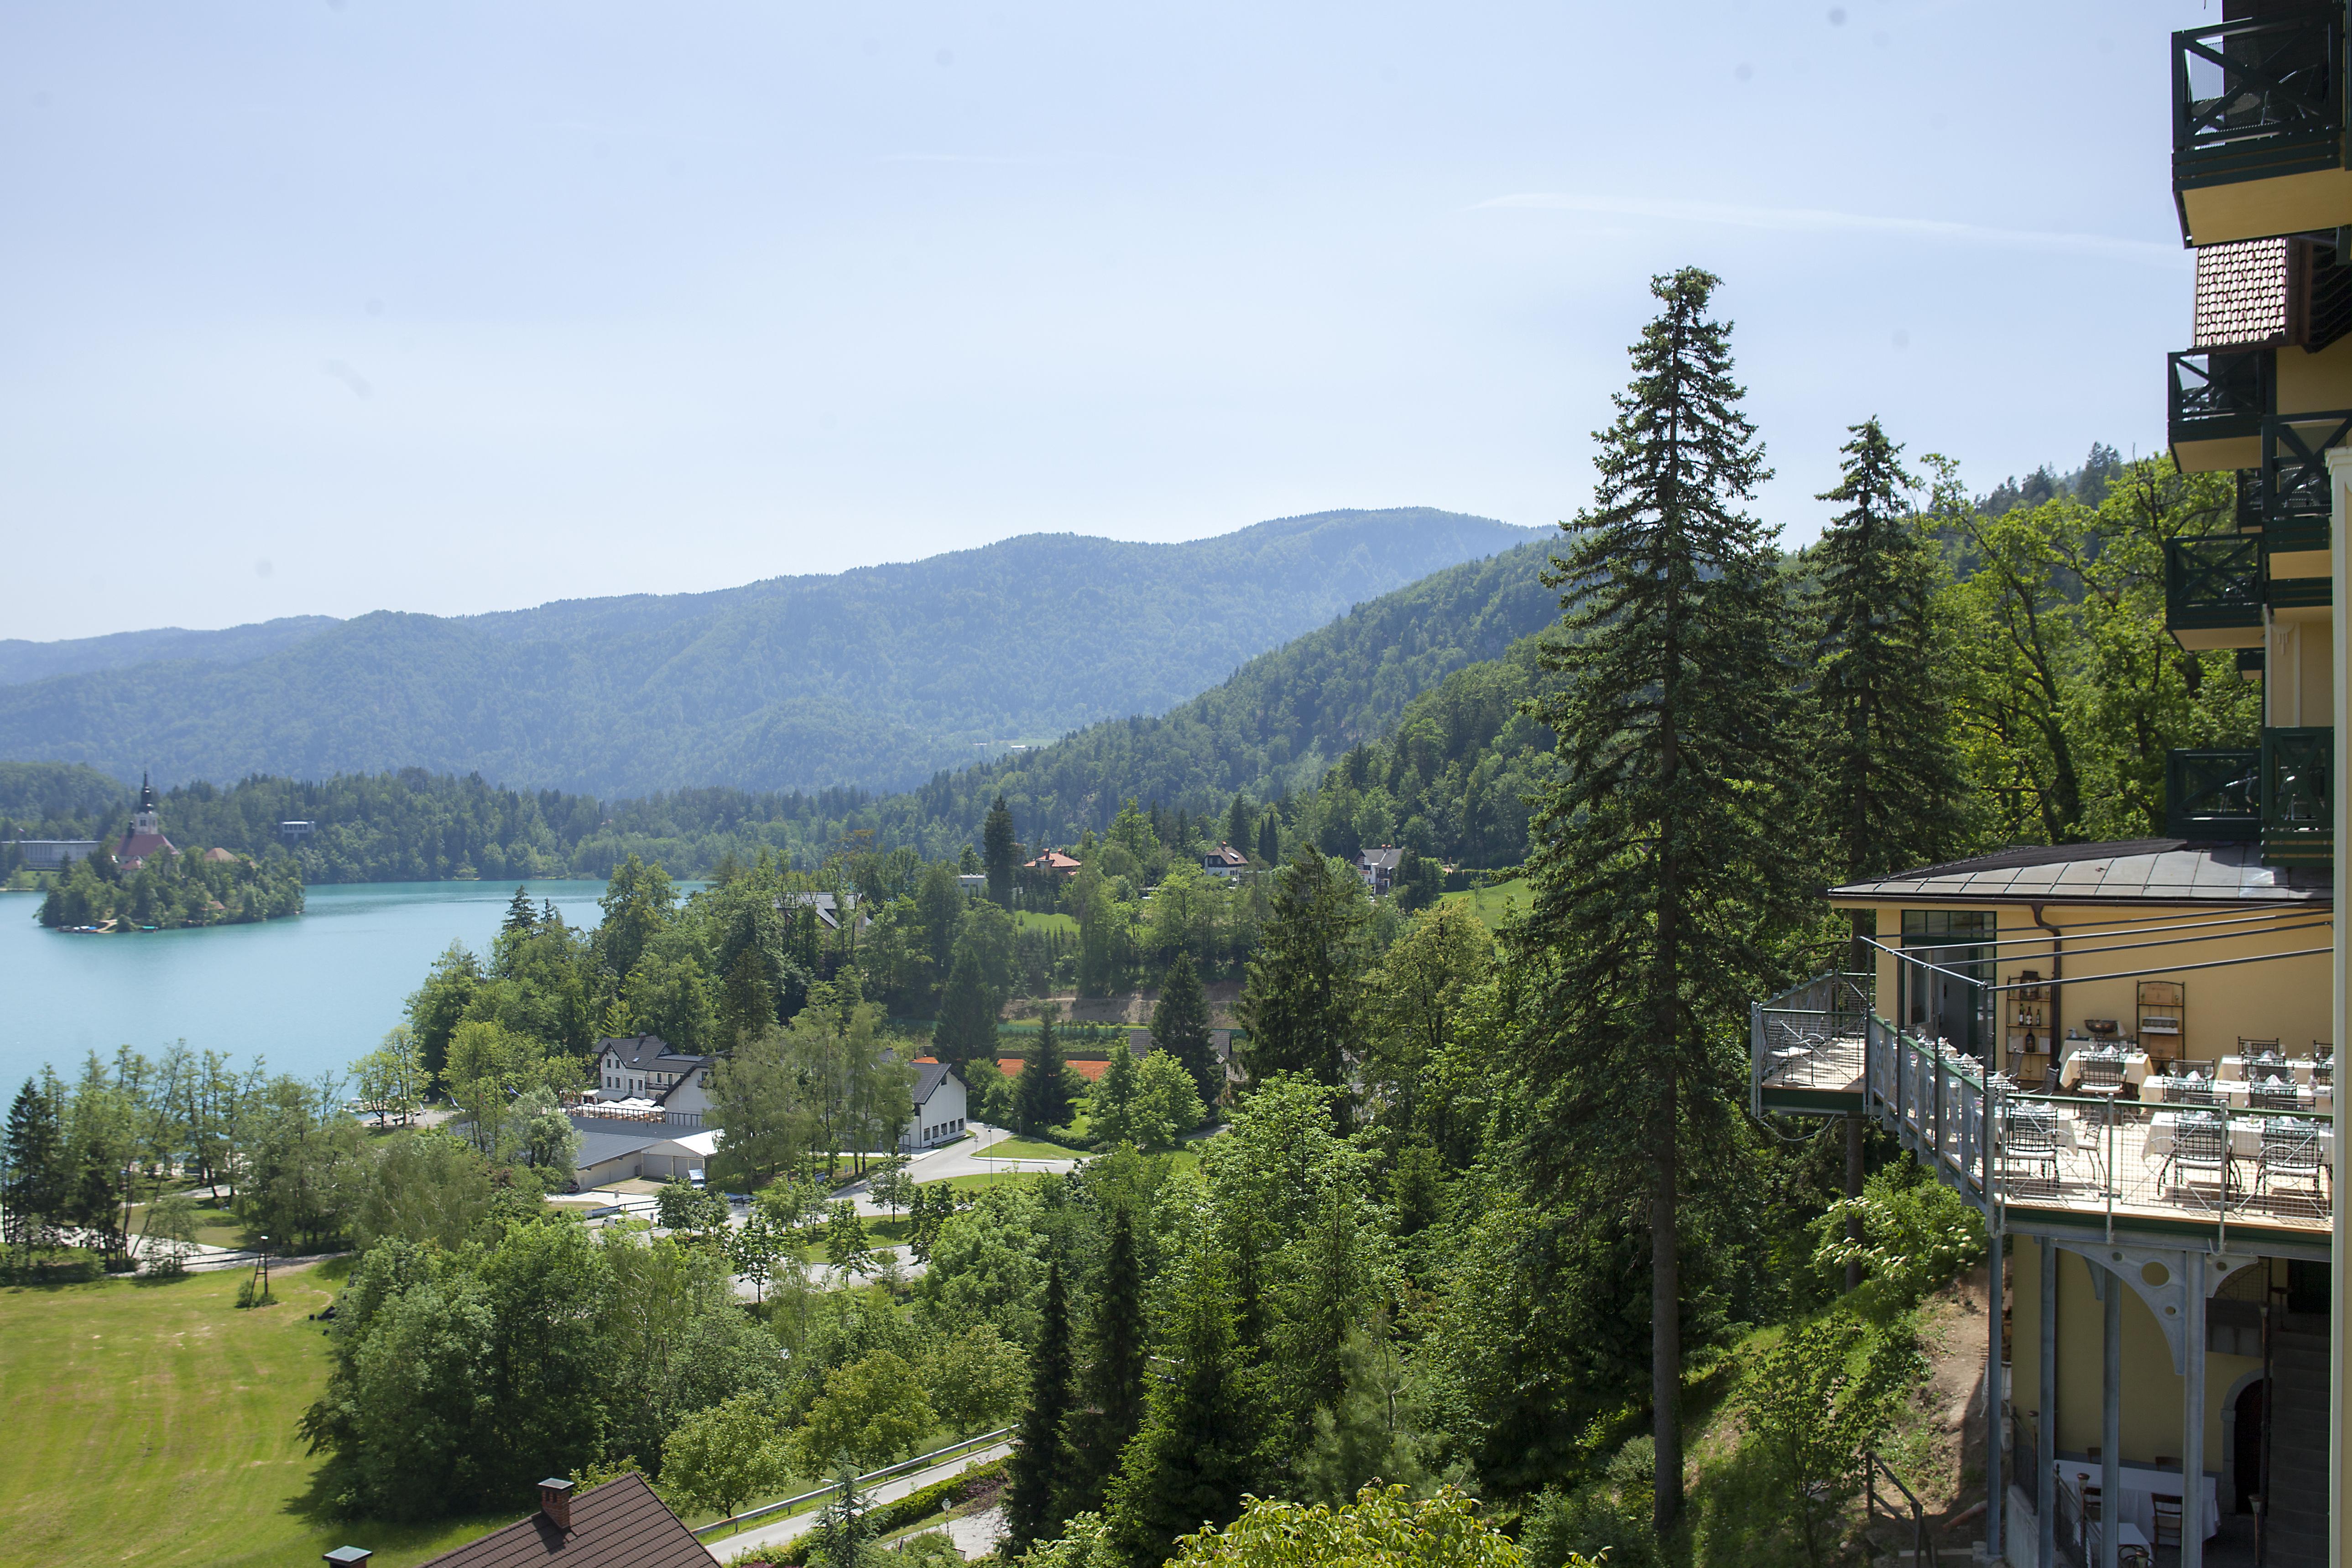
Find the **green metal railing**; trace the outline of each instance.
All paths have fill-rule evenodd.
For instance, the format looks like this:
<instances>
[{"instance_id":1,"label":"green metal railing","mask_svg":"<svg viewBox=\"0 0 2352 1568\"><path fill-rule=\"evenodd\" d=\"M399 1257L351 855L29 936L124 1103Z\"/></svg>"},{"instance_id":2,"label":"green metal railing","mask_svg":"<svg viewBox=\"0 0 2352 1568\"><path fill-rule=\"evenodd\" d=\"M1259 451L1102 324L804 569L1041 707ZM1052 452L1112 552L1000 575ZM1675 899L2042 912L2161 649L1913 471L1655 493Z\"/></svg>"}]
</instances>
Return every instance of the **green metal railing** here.
<instances>
[{"instance_id":1,"label":"green metal railing","mask_svg":"<svg viewBox=\"0 0 2352 1568\"><path fill-rule=\"evenodd\" d=\"M2263 859L2271 865L2315 866L2333 864L2330 791L2334 745L2333 727L2267 728L2263 732L2261 753Z\"/></svg>"},{"instance_id":2,"label":"green metal railing","mask_svg":"<svg viewBox=\"0 0 2352 1568\"><path fill-rule=\"evenodd\" d=\"M2168 438L2173 443L2260 435L2263 419L2273 411L2273 357L2267 350L2234 352L2192 351L2168 354Z\"/></svg>"},{"instance_id":3,"label":"green metal railing","mask_svg":"<svg viewBox=\"0 0 2352 1568\"><path fill-rule=\"evenodd\" d=\"M2229 22L2173 34L2174 177L2177 187L2268 177L2340 165L2344 121L2341 7L2329 7L2292 18Z\"/></svg>"},{"instance_id":4,"label":"green metal railing","mask_svg":"<svg viewBox=\"0 0 2352 1568\"><path fill-rule=\"evenodd\" d=\"M2262 428L2262 510L2267 547L2272 551L2327 548L2331 495L2326 452L2352 437L2352 410L2329 410L2274 416L2263 421Z\"/></svg>"},{"instance_id":5,"label":"green metal railing","mask_svg":"<svg viewBox=\"0 0 2352 1568\"><path fill-rule=\"evenodd\" d=\"M2259 536L2232 534L2173 539L2166 542L2167 627L2172 631L2254 627L2262 626L2263 603Z\"/></svg>"},{"instance_id":6,"label":"green metal railing","mask_svg":"<svg viewBox=\"0 0 2352 1568\"><path fill-rule=\"evenodd\" d=\"M2166 771L2167 833L2172 837L2199 840L2249 841L2259 838L2261 828L2261 752L2257 750L2175 750L2168 752Z\"/></svg>"}]
</instances>

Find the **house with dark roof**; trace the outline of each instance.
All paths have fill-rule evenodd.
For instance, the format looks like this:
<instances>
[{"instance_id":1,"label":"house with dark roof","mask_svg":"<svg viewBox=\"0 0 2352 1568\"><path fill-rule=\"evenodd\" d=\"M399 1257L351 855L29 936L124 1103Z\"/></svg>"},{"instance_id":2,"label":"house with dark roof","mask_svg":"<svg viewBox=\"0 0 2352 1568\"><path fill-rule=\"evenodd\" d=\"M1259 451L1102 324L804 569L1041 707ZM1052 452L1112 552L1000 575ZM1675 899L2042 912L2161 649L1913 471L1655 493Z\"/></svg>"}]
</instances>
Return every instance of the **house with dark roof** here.
<instances>
[{"instance_id":1,"label":"house with dark roof","mask_svg":"<svg viewBox=\"0 0 2352 1568\"><path fill-rule=\"evenodd\" d=\"M1239 876L1248 870L1247 855L1227 844L1220 843L1215 848L1203 854L1201 863L1203 873L1212 877L1229 879Z\"/></svg>"},{"instance_id":2,"label":"house with dark roof","mask_svg":"<svg viewBox=\"0 0 2352 1568\"><path fill-rule=\"evenodd\" d=\"M1373 895L1386 895L1391 889L1405 850L1399 847L1384 845L1375 848L1365 848L1360 853L1357 862L1358 873Z\"/></svg>"},{"instance_id":3,"label":"house with dark roof","mask_svg":"<svg viewBox=\"0 0 2352 1568\"><path fill-rule=\"evenodd\" d=\"M858 895L854 892L845 892L837 896L833 892L789 891L777 896L775 906L781 912L807 908L813 910L819 923L827 931L838 931L845 915L854 917L856 930L862 931L872 925L871 917L857 911Z\"/></svg>"},{"instance_id":4,"label":"house with dark roof","mask_svg":"<svg viewBox=\"0 0 2352 1568\"><path fill-rule=\"evenodd\" d=\"M698 1118L709 1108L708 1089L709 1072L719 1058L677 1051L656 1035L641 1035L624 1037L608 1037L598 1040L598 1081L593 1099L602 1102L648 1101L659 1110L691 1114Z\"/></svg>"},{"instance_id":5,"label":"house with dark roof","mask_svg":"<svg viewBox=\"0 0 2352 1568\"><path fill-rule=\"evenodd\" d=\"M902 1151L912 1152L937 1146L964 1133L968 1114L968 1089L959 1074L951 1068L933 1060L918 1060L915 1064L916 1078L911 1091L913 1112L898 1142Z\"/></svg>"},{"instance_id":6,"label":"house with dark roof","mask_svg":"<svg viewBox=\"0 0 2352 1568\"><path fill-rule=\"evenodd\" d=\"M574 1483L556 1477L539 1483L540 1507L526 1518L430 1560L423 1568L709 1568L718 1561L653 1491L642 1476L628 1472L574 1497ZM325 1554L326 1561L341 1568L362 1568L373 1553L363 1548L345 1547Z\"/></svg>"}]
</instances>

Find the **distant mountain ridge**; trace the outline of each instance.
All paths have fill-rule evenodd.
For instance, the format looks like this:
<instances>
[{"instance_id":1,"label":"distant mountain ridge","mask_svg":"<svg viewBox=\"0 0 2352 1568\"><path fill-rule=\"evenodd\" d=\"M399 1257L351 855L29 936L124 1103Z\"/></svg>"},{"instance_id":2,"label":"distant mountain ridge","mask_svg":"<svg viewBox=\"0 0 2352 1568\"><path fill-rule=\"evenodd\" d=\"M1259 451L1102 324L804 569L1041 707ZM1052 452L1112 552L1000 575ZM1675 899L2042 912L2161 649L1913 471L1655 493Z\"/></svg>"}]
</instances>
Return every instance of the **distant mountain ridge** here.
<instances>
[{"instance_id":1,"label":"distant mountain ridge","mask_svg":"<svg viewBox=\"0 0 2352 1568\"><path fill-rule=\"evenodd\" d=\"M1538 531L1433 509L1332 511L1265 522L1213 539L1168 545L1037 534L926 560L692 595L619 596L459 618L382 612L289 635L278 622L219 633L140 633L163 658L0 686L0 756L83 762L121 778L229 780L257 772L309 778L413 766L614 796L719 784L761 790L904 787L1013 740L1061 735L1103 719L1163 710L1203 690L1249 658L1429 574L1518 546ZM0 672L36 664L45 645L16 645Z\"/></svg>"},{"instance_id":2,"label":"distant mountain ridge","mask_svg":"<svg viewBox=\"0 0 2352 1568\"><path fill-rule=\"evenodd\" d=\"M191 659L212 664L237 664L293 645L341 623L335 616L310 616L280 618L216 630L193 630L167 627L48 642L0 638L0 686L170 660Z\"/></svg>"}]
</instances>

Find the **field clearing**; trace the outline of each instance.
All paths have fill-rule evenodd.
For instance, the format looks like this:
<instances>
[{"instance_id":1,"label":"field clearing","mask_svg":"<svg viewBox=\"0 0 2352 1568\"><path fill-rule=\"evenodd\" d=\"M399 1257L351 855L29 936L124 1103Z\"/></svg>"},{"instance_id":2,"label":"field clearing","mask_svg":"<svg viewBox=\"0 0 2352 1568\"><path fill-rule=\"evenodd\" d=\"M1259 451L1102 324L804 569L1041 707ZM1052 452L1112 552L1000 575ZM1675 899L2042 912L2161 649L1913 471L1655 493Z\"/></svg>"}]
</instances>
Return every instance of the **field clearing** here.
<instances>
[{"instance_id":1,"label":"field clearing","mask_svg":"<svg viewBox=\"0 0 2352 1568\"><path fill-rule=\"evenodd\" d=\"M241 1270L151 1283L121 1281L0 1289L0 1398L13 1423L10 1462L0 1468L0 1568L62 1563L206 1564L225 1568L312 1568L325 1551L348 1542L374 1549L376 1568L407 1568L518 1516L411 1526L331 1521L316 1513L309 1495L317 1460L306 1453L294 1424L324 1386L329 1361L322 1327L305 1317L329 1304L341 1272L331 1264L272 1276L277 1306L240 1311L233 1305Z\"/></svg>"},{"instance_id":2,"label":"field clearing","mask_svg":"<svg viewBox=\"0 0 2352 1568\"><path fill-rule=\"evenodd\" d=\"M1087 1152L1041 1141L1015 1136L999 1141L978 1152L974 1157L986 1160L1044 1160L1065 1161L1081 1160L1087 1157Z\"/></svg>"},{"instance_id":3,"label":"field clearing","mask_svg":"<svg viewBox=\"0 0 2352 1568\"><path fill-rule=\"evenodd\" d=\"M1074 937L1079 932L1079 922L1075 916L1058 912L1045 913L1026 911L1018 911L1015 917L1021 928L1054 931Z\"/></svg>"},{"instance_id":4,"label":"field clearing","mask_svg":"<svg viewBox=\"0 0 2352 1568\"><path fill-rule=\"evenodd\" d=\"M1517 878L1498 885L1481 887L1443 895L1443 902L1466 904L1490 930L1500 930L1507 910L1515 906L1517 913L1524 915L1532 901L1529 885L1525 878Z\"/></svg>"}]
</instances>

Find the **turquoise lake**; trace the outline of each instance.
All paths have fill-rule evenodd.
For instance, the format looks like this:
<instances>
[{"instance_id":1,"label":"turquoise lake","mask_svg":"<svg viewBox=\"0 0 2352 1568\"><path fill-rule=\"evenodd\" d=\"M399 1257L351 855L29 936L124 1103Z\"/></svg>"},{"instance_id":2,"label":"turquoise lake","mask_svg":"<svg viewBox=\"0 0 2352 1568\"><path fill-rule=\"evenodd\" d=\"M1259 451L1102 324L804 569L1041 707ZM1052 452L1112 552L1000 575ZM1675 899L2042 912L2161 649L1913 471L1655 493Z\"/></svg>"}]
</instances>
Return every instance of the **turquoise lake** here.
<instances>
[{"instance_id":1,"label":"turquoise lake","mask_svg":"<svg viewBox=\"0 0 2352 1568\"><path fill-rule=\"evenodd\" d=\"M152 1057L183 1037L192 1049L230 1052L241 1068L261 1056L271 1069L310 1078L326 1070L342 1071L402 1018L403 1002L453 939L486 956L514 889L511 883L439 882L317 886L308 889L306 914L265 923L112 936L79 936L44 931L36 921L37 896L0 894L0 1099L47 1062L70 1078L89 1049L109 1057L124 1043ZM548 899L573 926L593 928L601 919L602 881L551 881L529 885L533 903Z\"/></svg>"}]
</instances>

